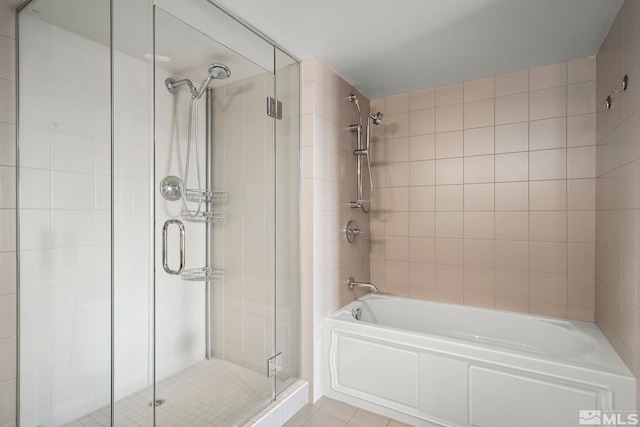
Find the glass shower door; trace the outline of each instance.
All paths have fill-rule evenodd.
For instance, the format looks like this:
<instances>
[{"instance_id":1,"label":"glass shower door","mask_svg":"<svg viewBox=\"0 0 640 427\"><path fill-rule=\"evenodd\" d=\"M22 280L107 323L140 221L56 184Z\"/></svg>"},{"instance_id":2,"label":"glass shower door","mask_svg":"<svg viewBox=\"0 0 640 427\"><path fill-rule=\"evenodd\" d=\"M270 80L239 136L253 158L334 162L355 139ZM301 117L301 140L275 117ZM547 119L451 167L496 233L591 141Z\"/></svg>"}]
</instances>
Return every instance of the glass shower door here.
<instances>
[{"instance_id":1,"label":"glass shower door","mask_svg":"<svg viewBox=\"0 0 640 427\"><path fill-rule=\"evenodd\" d=\"M274 119L266 114L266 98L274 95L273 61L262 65L249 60L160 8L154 7L155 37L155 243L155 393L157 426L186 423L208 425L238 425L260 410L275 397L275 377L268 373L268 359L274 355L275 314L274 301L275 273Z\"/></svg>"}]
</instances>

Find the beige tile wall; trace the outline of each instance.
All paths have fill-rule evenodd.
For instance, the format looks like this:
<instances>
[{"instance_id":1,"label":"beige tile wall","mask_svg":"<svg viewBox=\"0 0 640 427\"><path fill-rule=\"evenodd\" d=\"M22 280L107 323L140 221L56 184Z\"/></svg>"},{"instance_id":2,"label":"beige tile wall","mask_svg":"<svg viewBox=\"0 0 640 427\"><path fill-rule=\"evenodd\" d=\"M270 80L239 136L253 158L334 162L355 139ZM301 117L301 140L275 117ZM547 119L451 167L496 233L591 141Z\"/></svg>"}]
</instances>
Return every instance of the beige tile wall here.
<instances>
[{"instance_id":1,"label":"beige tile wall","mask_svg":"<svg viewBox=\"0 0 640 427\"><path fill-rule=\"evenodd\" d=\"M352 153L355 148L355 135L346 130L348 126L358 122L353 105L347 101L348 94L358 93L364 119L369 112L369 101L356 91L318 60L312 59L302 62L301 121L301 202L302 344L302 377L310 383L310 401L315 401L322 396L322 318L364 293L359 290L357 294L347 291L346 278L352 274L357 280L365 281L369 279L369 239L358 239L355 244L348 244L343 233L348 220L355 219L359 227L369 229L369 217L359 210L349 208L349 201L354 200L356 192L356 160Z\"/></svg>"},{"instance_id":2,"label":"beige tile wall","mask_svg":"<svg viewBox=\"0 0 640 427\"><path fill-rule=\"evenodd\" d=\"M597 135L596 262L596 322L637 378L640 374L640 267L638 245L640 238L638 223L640 216L640 144L638 140L640 132L640 65L638 53L640 16L638 0L626 0L597 55L597 79L596 84L597 102L602 103L609 94L612 99L612 109L597 113ZM611 89L620 90L619 82L626 73L629 79L628 90L620 94L611 93Z\"/></svg>"},{"instance_id":3,"label":"beige tile wall","mask_svg":"<svg viewBox=\"0 0 640 427\"><path fill-rule=\"evenodd\" d=\"M375 187L379 204L371 220L371 277L386 293L470 305L594 321L595 163L595 57L583 59L379 99L371 102L371 111L382 111L385 115L383 124L375 129L373 148Z\"/></svg>"},{"instance_id":4,"label":"beige tile wall","mask_svg":"<svg viewBox=\"0 0 640 427\"><path fill-rule=\"evenodd\" d=\"M16 196L16 154L15 67L15 17L13 11L0 4L0 426L15 426L16 386L16 348L17 342L16 331L16 310L17 306L16 295Z\"/></svg>"}]
</instances>

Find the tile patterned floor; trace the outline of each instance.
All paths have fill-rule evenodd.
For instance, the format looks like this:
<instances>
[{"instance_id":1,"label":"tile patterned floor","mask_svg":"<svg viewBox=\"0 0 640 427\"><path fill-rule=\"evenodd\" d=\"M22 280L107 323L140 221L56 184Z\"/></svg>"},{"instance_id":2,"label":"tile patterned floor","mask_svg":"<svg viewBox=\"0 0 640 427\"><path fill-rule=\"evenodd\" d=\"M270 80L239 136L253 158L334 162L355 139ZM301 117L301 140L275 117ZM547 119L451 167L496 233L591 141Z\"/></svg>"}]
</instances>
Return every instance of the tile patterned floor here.
<instances>
[{"instance_id":1,"label":"tile patterned floor","mask_svg":"<svg viewBox=\"0 0 640 427\"><path fill-rule=\"evenodd\" d=\"M269 403L271 397L273 381L264 375L218 359L213 359L200 362L158 383L156 399L164 399L164 403L156 408L156 426L179 426L228 427L235 426L249 418L265 404ZM143 426L151 425L152 412L149 403L151 394L149 389L144 389L116 402L116 410L115 425L120 427ZM76 427L109 425L110 407L106 406L67 424L62 427Z\"/></svg>"},{"instance_id":2,"label":"tile patterned floor","mask_svg":"<svg viewBox=\"0 0 640 427\"><path fill-rule=\"evenodd\" d=\"M284 427L410 427L410 425L382 416L373 413L326 397L323 397L314 404L308 404L285 424Z\"/></svg>"}]
</instances>

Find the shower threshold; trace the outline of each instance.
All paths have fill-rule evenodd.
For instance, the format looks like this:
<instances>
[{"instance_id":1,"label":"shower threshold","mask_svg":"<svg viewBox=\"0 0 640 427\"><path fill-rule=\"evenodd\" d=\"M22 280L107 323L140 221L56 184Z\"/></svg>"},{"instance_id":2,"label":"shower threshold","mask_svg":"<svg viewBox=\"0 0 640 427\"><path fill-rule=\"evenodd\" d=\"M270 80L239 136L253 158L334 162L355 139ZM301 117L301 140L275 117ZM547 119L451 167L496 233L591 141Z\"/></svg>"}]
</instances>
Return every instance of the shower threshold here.
<instances>
[{"instance_id":1,"label":"shower threshold","mask_svg":"<svg viewBox=\"0 0 640 427\"><path fill-rule=\"evenodd\" d=\"M209 426L228 427L240 425L248 420L257 412L270 402L273 391L273 380L265 375L216 358L209 360L204 360L159 382L156 387L156 399L165 401L160 405L156 405L156 426ZM116 401L114 426L128 427L133 426L152 426L152 409L150 405L153 393L149 387ZM110 426L110 406L106 406L66 424L62 427Z\"/></svg>"}]
</instances>

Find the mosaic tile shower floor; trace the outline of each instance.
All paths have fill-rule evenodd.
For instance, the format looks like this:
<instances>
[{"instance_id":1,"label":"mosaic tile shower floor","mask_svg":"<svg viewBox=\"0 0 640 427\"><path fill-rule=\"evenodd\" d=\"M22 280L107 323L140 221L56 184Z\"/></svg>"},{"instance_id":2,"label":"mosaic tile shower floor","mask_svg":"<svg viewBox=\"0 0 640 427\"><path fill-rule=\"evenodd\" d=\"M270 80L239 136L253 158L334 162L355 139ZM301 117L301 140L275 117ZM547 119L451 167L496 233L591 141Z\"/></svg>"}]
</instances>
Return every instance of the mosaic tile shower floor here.
<instances>
[{"instance_id":1,"label":"mosaic tile shower floor","mask_svg":"<svg viewBox=\"0 0 640 427\"><path fill-rule=\"evenodd\" d=\"M237 425L251 417L263 404L267 404L271 399L273 380L264 375L218 359L202 361L158 383L156 391L156 399L164 399L163 403L156 407L156 426L185 426L229 427ZM145 389L116 401L115 427L152 426L152 414L150 403L152 394L150 389ZM62 427L110 426L110 406L107 406L66 424Z\"/></svg>"}]
</instances>

